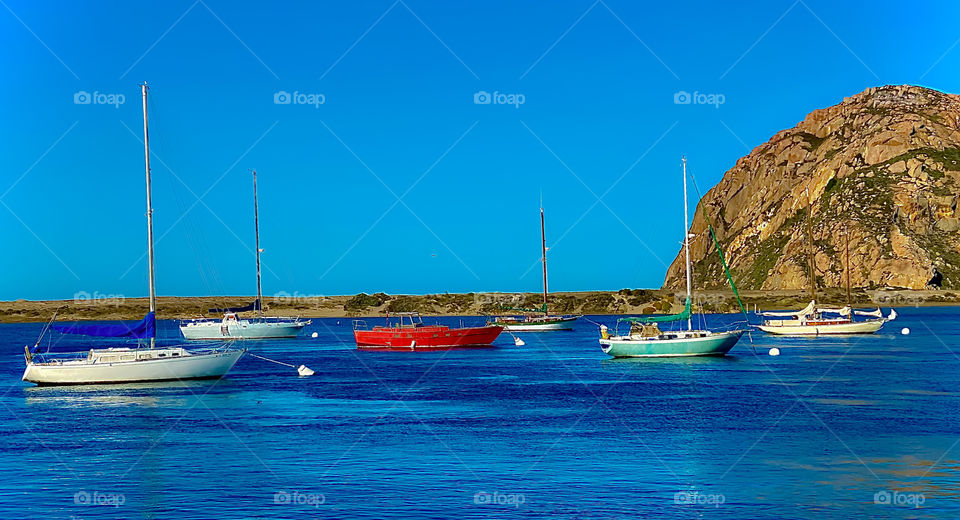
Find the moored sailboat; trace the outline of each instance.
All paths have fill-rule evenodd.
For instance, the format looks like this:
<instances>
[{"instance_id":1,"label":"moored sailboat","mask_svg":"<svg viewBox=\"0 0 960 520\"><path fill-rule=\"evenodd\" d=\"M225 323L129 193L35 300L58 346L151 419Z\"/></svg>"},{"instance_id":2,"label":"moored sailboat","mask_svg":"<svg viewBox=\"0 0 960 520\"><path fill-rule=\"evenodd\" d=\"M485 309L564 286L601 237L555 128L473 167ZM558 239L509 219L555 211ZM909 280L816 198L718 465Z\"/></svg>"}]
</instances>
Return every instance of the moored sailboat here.
<instances>
[{"instance_id":1,"label":"moored sailboat","mask_svg":"<svg viewBox=\"0 0 960 520\"><path fill-rule=\"evenodd\" d=\"M768 333L780 335L832 335L871 334L879 331L886 322L891 321L897 317L896 311L892 309L888 316L883 316L882 311L878 309L874 311L865 311L853 310L849 305L839 309L819 307L814 299L802 310L789 312L759 312L761 316L767 318L758 328ZM866 320L857 321L853 319L854 315L867 317Z\"/></svg>"},{"instance_id":2,"label":"moored sailboat","mask_svg":"<svg viewBox=\"0 0 960 520\"><path fill-rule=\"evenodd\" d=\"M542 255L541 259L543 272L543 303L540 309L516 309L508 308L503 310L520 310L528 313L522 316L496 316L490 324L502 326L507 331L516 332L520 331L529 332L564 330L572 330L579 316L559 315L549 315L548 298L546 245L543 207L540 210Z\"/></svg>"},{"instance_id":3,"label":"moored sailboat","mask_svg":"<svg viewBox=\"0 0 960 520\"><path fill-rule=\"evenodd\" d=\"M662 316L646 316L621 318L617 323L628 323L631 330L625 335L610 335L606 326L601 326L601 337L599 341L603 352L613 357L639 358L656 357L722 356L734 347L745 331L741 330L723 331L714 331L706 329L695 330L692 325L691 297L692 285L689 245L689 229L687 196L686 159L683 157L684 217L684 244L686 275L686 296L683 311L677 314ZM679 322L686 321L686 330L660 331L659 323Z\"/></svg>"},{"instance_id":4,"label":"moored sailboat","mask_svg":"<svg viewBox=\"0 0 960 520\"><path fill-rule=\"evenodd\" d=\"M46 327L33 348L25 347L26 366L22 380L40 385L75 385L218 378L226 374L242 356L246 350L220 346L203 349L188 349L178 346L157 348L155 344L156 332L156 303L150 159L147 117L147 84L141 85L143 100L148 242L149 298L149 311L142 321L133 326L96 324L52 325L54 329L66 334L77 334L99 337L136 339L138 343L136 348L120 347L95 348L82 352L54 355L39 351L40 342L50 326Z\"/></svg>"},{"instance_id":5,"label":"moored sailboat","mask_svg":"<svg viewBox=\"0 0 960 520\"><path fill-rule=\"evenodd\" d=\"M257 288L257 298L253 303L242 307L208 309L212 313L225 313L221 320L208 318L181 321L180 330L185 338L191 340L295 338L303 328L311 322L308 320L302 321L298 318L267 318L263 315L262 304L261 263L260 258L259 227L256 171L253 169L254 216L255 220ZM256 311L258 316L254 319L239 318L237 312Z\"/></svg>"},{"instance_id":6,"label":"moored sailboat","mask_svg":"<svg viewBox=\"0 0 960 520\"><path fill-rule=\"evenodd\" d=\"M891 309L890 314L885 317L879 308L874 311L861 311L852 309L850 281L849 235L845 230L846 268L846 281L847 305L841 308L829 308L818 305L816 298L816 267L814 256L811 217L811 207L808 201L807 214L808 253L810 276L810 290L811 302L804 308L798 311L774 312L757 312L760 316L765 318L762 324L756 326L761 330L770 334L803 336L869 334L877 332L887 322L897 318L896 310ZM861 315L867 319L858 321L853 318Z\"/></svg>"}]
</instances>

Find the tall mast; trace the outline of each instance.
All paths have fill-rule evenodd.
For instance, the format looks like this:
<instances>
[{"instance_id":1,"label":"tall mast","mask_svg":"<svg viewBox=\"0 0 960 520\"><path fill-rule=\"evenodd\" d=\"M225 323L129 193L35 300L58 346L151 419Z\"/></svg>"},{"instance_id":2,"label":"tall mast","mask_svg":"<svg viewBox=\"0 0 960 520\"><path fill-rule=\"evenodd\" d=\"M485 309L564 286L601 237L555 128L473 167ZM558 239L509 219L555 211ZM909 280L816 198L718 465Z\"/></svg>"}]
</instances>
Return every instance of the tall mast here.
<instances>
[{"instance_id":1,"label":"tall mast","mask_svg":"<svg viewBox=\"0 0 960 520\"><path fill-rule=\"evenodd\" d=\"M260 259L261 250L259 244L259 229L258 212L257 189L256 171L252 169L253 179L254 201L255 229L256 264L257 272L257 299L256 303L258 314L258 318L262 319L263 315L262 310L261 268Z\"/></svg>"},{"instance_id":2,"label":"tall mast","mask_svg":"<svg viewBox=\"0 0 960 520\"><path fill-rule=\"evenodd\" d=\"M686 272L686 297L689 301L691 297L691 273L690 262L689 239L689 221L688 214L687 185L686 162L685 155L682 158L683 167L684 209L684 244ZM688 315L688 330L692 330L692 317Z\"/></svg>"},{"instance_id":3,"label":"tall mast","mask_svg":"<svg viewBox=\"0 0 960 520\"><path fill-rule=\"evenodd\" d=\"M547 283L547 266L545 238L544 213L541 199L540 217L541 215L541 228L542 250L543 278L543 293L544 313L548 314L547 303L548 286Z\"/></svg>"},{"instance_id":4,"label":"tall mast","mask_svg":"<svg viewBox=\"0 0 960 520\"><path fill-rule=\"evenodd\" d=\"M156 312L155 269L154 244L152 206L152 190L150 160L148 125L147 100L148 87L146 81L141 85L142 95L143 118L145 161L146 195L147 211L148 257L149 285L149 312ZM155 342L155 338L151 336L150 340L152 349Z\"/></svg>"},{"instance_id":5,"label":"tall mast","mask_svg":"<svg viewBox=\"0 0 960 520\"><path fill-rule=\"evenodd\" d=\"M809 196L809 189L806 191L808 200L807 211L807 230L809 246L808 250L809 254L810 282L811 300L816 301L816 288L815 265L815 258L813 237L812 228L812 207Z\"/></svg>"},{"instance_id":6,"label":"tall mast","mask_svg":"<svg viewBox=\"0 0 960 520\"><path fill-rule=\"evenodd\" d=\"M844 226L845 247L846 261L846 284L847 300L848 306L852 306L851 288L850 281L850 265L849 242L849 233L848 228L846 223Z\"/></svg>"}]
</instances>

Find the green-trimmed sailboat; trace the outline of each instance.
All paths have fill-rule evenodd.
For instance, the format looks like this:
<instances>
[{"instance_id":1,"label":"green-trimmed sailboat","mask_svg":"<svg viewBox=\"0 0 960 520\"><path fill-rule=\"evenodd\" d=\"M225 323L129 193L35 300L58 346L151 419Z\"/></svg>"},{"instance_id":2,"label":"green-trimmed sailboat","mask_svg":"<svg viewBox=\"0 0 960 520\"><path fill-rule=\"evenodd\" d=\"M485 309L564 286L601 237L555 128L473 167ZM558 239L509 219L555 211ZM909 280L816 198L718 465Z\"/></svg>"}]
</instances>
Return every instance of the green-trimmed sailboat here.
<instances>
[{"instance_id":1,"label":"green-trimmed sailboat","mask_svg":"<svg viewBox=\"0 0 960 520\"><path fill-rule=\"evenodd\" d=\"M732 349L745 331L741 330L726 331L694 330L692 326L691 311L691 271L689 245L689 228L687 194L686 161L685 156L683 160L684 190L684 245L686 265L686 298L683 312L671 315L621 318L617 323L626 322L630 324L630 332L624 335L609 335L607 327L602 325L600 343L603 352L614 357L674 357L697 356L722 356ZM686 330L664 332L659 329L659 323L684 321L688 321ZM711 226L710 230L726 272L726 265ZM727 271L728 278L736 295L736 289Z\"/></svg>"},{"instance_id":2,"label":"green-trimmed sailboat","mask_svg":"<svg viewBox=\"0 0 960 520\"><path fill-rule=\"evenodd\" d=\"M547 249L545 240L544 213L541 201L540 215L541 219L541 234L543 277L543 304L540 309L530 309L507 307L503 307L502 310L514 310L529 313L523 316L498 316L492 320L490 324L503 326L505 330L515 332L519 331L528 332L563 330L572 330L578 316L556 315L550 315L548 309L548 299L546 253Z\"/></svg>"}]
</instances>

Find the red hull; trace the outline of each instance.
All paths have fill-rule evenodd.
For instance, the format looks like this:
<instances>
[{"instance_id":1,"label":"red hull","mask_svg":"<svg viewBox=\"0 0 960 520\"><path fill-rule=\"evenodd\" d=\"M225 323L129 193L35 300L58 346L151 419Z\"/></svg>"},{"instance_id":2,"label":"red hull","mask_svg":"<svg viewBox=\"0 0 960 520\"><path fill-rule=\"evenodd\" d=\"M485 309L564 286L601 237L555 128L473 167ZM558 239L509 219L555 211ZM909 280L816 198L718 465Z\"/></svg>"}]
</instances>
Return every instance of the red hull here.
<instances>
[{"instance_id":1,"label":"red hull","mask_svg":"<svg viewBox=\"0 0 960 520\"><path fill-rule=\"evenodd\" d=\"M444 326L392 327L375 327L371 330L353 330L358 349L407 351L418 350L439 350L470 347L489 347L502 331L503 327L497 325L480 327L452 328Z\"/></svg>"}]
</instances>

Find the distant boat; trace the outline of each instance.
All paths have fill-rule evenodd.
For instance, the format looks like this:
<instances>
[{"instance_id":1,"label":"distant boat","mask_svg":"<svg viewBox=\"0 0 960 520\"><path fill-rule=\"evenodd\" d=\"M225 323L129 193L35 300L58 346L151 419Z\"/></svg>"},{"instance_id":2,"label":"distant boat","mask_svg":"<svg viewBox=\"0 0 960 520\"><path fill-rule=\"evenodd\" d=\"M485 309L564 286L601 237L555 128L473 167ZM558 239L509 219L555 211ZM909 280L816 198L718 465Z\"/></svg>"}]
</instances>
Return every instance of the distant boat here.
<instances>
[{"instance_id":1,"label":"distant boat","mask_svg":"<svg viewBox=\"0 0 960 520\"><path fill-rule=\"evenodd\" d=\"M897 316L896 311L892 309L889 315L885 318L879 308L874 311L865 311L853 310L851 303L849 243L849 235L845 230L846 264L846 288L848 304L841 308L827 308L818 305L816 299L816 279L811 218L811 208L808 199L807 216L807 224L811 301L805 308L798 311L776 312L758 312L760 316L767 318L758 328L765 332L778 335L793 335L802 336L868 334L876 333L887 321L893 321ZM865 316L866 320L856 321L853 316Z\"/></svg>"},{"instance_id":2,"label":"distant boat","mask_svg":"<svg viewBox=\"0 0 960 520\"><path fill-rule=\"evenodd\" d=\"M848 306L839 309L819 307L814 299L803 310L788 312L760 312L761 316L775 319L766 319L758 328L768 333L780 335L832 335L871 334L877 332L887 321L891 321L897 317L896 311L892 309L888 317L884 317L880 309L873 311L857 311ZM853 320L854 315L867 317L868 319L860 321Z\"/></svg>"},{"instance_id":3,"label":"distant boat","mask_svg":"<svg viewBox=\"0 0 960 520\"><path fill-rule=\"evenodd\" d=\"M726 331L696 330L692 328L691 311L691 270L689 246L689 229L687 200L686 161L684 157L683 161L684 187L684 248L686 260L686 294L684 310L675 315L621 318L618 322L630 323L630 331L623 335L609 335L606 325L601 327L601 337L599 341L603 352L613 357L640 358L655 357L716 356L723 356L734 347L745 331L741 330ZM684 321L688 322L686 330L664 332L659 329L659 323Z\"/></svg>"},{"instance_id":4,"label":"distant boat","mask_svg":"<svg viewBox=\"0 0 960 520\"><path fill-rule=\"evenodd\" d=\"M257 287L257 299L252 303L243 307L208 309L212 313L224 312L222 319L210 319L182 320L179 329L187 340L244 339L294 338L311 320L301 321L297 318L264 318L262 310L262 300L260 256L262 250L259 244L259 229L256 170L253 170L254 213L255 219ZM247 319L238 317L237 312L257 311L257 319Z\"/></svg>"},{"instance_id":5,"label":"distant boat","mask_svg":"<svg viewBox=\"0 0 960 520\"><path fill-rule=\"evenodd\" d=\"M441 325L424 325L419 313L412 312L397 314L397 324L392 324L387 316L387 326L376 326L369 328L364 320L354 320L354 335L358 350L418 351L444 350L473 347L489 347L502 331L504 327L497 325L489 325L478 327L462 327L458 328Z\"/></svg>"},{"instance_id":6,"label":"distant boat","mask_svg":"<svg viewBox=\"0 0 960 520\"><path fill-rule=\"evenodd\" d=\"M155 280L149 141L147 126L147 84L141 85L143 101L148 238L149 312L137 325L96 324L52 325L56 314L33 347L25 347L26 368L21 379L40 385L66 385L118 383L215 378L224 376L246 351L222 346L204 349L187 349L179 346L155 348L156 327L155 322L156 305ZM38 351L43 336L50 327L63 333L105 337L138 339L138 348L95 348L88 351L54 355ZM149 340L149 348L140 348L140 343Z\"/></svg>"},{"instance_id":7,"label":"distant boat","mask_svg":"<svg viewBox=\"0 0 960 520\"><path fill-rule=\"evenodd\" d=\"M530 332L564 330L572 330L579 316L550 315L548 308L548 297L546 247L543 207L540 208L542 256L543 276L543 304L540 309L526 309L504 308L504 310L519 310L529 313L522 316L499 316L492 319L491 324L501 326L508 331L521 331Z\"/></svg>"}]
</instances>

